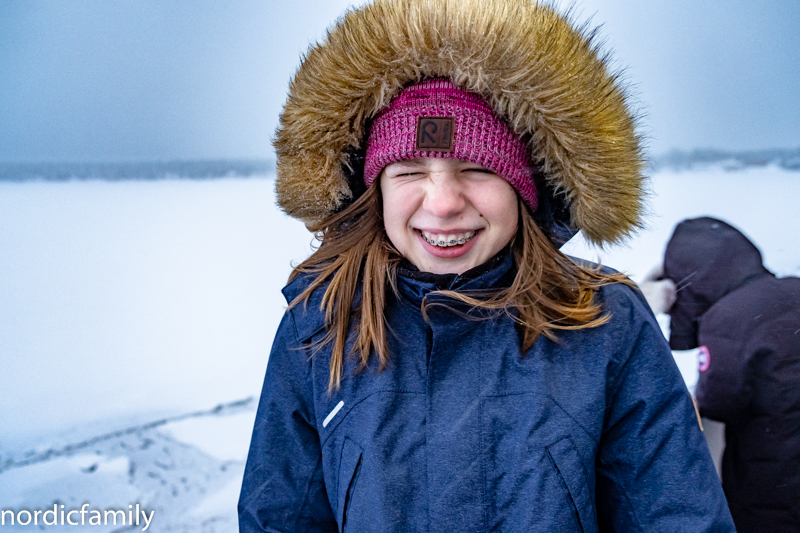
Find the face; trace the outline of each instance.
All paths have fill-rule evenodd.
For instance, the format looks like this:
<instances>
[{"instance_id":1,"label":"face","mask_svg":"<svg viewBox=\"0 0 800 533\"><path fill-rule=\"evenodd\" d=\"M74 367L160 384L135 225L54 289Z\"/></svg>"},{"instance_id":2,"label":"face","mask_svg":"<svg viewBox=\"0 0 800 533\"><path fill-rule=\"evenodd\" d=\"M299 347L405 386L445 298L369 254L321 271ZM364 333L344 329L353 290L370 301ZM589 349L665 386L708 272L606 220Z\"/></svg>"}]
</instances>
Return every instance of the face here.
<instances>
[{"instance_id":1,"label":"face","mask_svg":"<svg viewBox=\"0 0 800 533\"><path fill-rule=\"evenodd\" d=\"M390 240L400 253L420 270L437 274L462 273L489 260L508 244L516 232L519 217L517 194L508 182L493 172L477 164L455 159L431 158L419 158L396 162L385 167L380 178L385 229Z\"/></svg>"}]
</instances>

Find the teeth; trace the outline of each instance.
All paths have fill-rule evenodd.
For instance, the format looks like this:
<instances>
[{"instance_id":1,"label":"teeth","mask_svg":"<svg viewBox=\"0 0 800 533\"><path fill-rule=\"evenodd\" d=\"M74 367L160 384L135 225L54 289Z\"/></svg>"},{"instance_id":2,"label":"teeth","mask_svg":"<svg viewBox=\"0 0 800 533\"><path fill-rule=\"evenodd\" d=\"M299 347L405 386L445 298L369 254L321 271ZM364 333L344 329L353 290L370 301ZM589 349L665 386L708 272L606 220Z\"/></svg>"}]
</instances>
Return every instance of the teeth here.
<instances>
[{"instance_id":1,"label":"teeth","mask_svg":"<svg viewBox=\"0 0 800 533\"><path fill-rule=\"evenodd\" d=\"M474 231L467 232L460 234L432 234L427 232L419 231L420 235L430 244L440 247L450 247L464 244L476 235L480 230L476 230Z\"/></svg>"}]
</instances>

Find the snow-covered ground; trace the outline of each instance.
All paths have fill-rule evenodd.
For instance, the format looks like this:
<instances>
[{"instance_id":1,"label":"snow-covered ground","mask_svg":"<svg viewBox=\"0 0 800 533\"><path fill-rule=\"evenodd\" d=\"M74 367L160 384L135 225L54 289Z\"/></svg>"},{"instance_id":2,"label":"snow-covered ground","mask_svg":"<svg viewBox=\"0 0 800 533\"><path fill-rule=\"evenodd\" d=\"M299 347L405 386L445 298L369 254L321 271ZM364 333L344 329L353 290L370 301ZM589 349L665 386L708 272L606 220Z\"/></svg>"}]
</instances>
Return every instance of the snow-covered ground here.
<instances>
[{"instance_id":1,"label":"snow-covered ground","mask_svg":"<svg viewBox=\"0 0 800 533\"><path fill-rule=\"evenodd\" d=\"M156 510L150 531L222 532L236 530L235 503L270 345L285 304L280 291L294 262L309 254L311 238L301 223L284 217L274 205L273 182L268 176L244 179L101 182L97 181L0 183L0 509L52 509L54 503L69 509L90 501L92 508L128 509L128 504ZM566 245L565 252L605 263L638 279L658 261L674 224L685 217L708 215L720 217L737 226L761 247L767 266L779 275L800 275L800 221L795 206L800 194L800 174L773 166L726 171L721 165L681 172L661 170L654 177L649 228L625 245L600 251L587 246L579 237ZM690 383L694 366L691 355L677 354L677 359Z\"/></svg>"},{"instance_id":2,"label":"snow-covered ground","mask_svg":"<svg viewBox=\"0 0 800 533\"><path fill-rule=\"evenodd\" d=\"M239 409L225 409L175 422L174 417L259 395L271 343L285 304L280 291L291 269L290 264L307 256L312 238L300 223L287 218L274 207L273 179L261 178L212 180L29 182L0 184L0 509L47 509L56 500L70 507L88 501L94 507L127 509L133 502L158 509L150 531L235 531L235 505L254 418L255 398Z\"/></svg>"}]
</instances>

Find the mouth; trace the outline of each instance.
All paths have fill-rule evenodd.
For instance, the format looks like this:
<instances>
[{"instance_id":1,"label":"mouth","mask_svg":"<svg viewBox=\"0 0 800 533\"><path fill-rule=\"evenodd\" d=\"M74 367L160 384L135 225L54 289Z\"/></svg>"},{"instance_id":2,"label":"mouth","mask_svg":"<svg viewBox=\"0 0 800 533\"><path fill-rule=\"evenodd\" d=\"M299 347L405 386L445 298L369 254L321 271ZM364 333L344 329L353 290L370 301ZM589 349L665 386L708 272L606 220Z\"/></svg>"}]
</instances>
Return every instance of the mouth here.
<instances>
[{"instance_id":1,"label":"mouth","mask_svg":"<svg viewBox=\"0 0 800 533\"><path fill-rule=\"evenodd\" d=\"M451 233L447 234L439 233L433 233L422 230L417 230L421 237L429 244L438 248L446 248L459 246L463 245L477 235L482 230L477 230L458 233Z\"/></svg>"}]
</instances>

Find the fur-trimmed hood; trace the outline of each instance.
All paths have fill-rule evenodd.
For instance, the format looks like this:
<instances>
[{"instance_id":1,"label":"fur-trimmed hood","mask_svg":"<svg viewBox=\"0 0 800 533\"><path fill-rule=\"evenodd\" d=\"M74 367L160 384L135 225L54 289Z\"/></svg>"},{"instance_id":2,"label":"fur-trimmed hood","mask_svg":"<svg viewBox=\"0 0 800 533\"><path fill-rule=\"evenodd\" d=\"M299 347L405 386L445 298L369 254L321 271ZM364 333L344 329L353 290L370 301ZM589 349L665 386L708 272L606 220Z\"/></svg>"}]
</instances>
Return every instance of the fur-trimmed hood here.
<instances>
[{"instance_id":1,"label":"fur-trimmed hood","mask_svg":"<svg viewBox=\"0 0 800 533\"><path fill-rule=\"evenodd\" d=\"M434 76L447 77L467 90L483 95L494 109L528 143L532 158L540 167L546 181L544 196L551 196L555 221L582 230L588 239L597 244L618 242L641 224L645 186L641 140L634 128L636 121L618 75L610 71L609 60L593 43L594 32L585 26L577 27L550 7L528 0L380 0L349 12L334 25L323 42L310 48L292 82L274 142L278 159L276 188L279 205L287 214L312 224L348 206L356 195L368 121L406 85ZM558 219L558 205L567 207Z\"/></svg>"}]
</instances>

